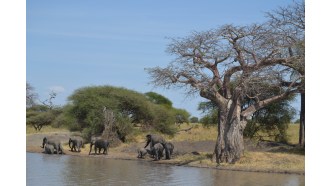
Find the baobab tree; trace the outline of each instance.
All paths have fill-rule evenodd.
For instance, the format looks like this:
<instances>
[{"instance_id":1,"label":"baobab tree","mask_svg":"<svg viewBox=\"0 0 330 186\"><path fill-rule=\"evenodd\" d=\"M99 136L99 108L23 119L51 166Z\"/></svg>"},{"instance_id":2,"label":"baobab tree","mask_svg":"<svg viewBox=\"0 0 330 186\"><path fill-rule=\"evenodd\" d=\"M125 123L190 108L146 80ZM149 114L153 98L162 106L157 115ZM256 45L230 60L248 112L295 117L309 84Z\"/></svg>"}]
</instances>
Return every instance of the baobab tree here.
<instances>
[{"instance_id":1,"label":"baobab tree","mask_svg":"<svg viewBox=\"0 0 330 186\"><path fill-rule=\"evenodd\" d=\"M214 152L215 158L217 163L224 162L233 163L239 160L244 150L243 132L250 116L259 109L267 105L285 98L290 95L299 92L301 86L302 76L297 76L294 80L290 79L292 68L287 64L296 63L304 59L297 53L292 53L287 49L297 44L292 41L288 42L282 34L278 34L267 22L263 24L255 24L244 26L225 25L216 29L202 32L195 32L191 35L184 38L172 39L171 43L168 45L167 52L176 56L175 60L170 63L167 67L155 67L146 69L152 79L151 83L157 86L168 88L176 87L185 88L188 94L199 93L200 96L209 100L217 106L218 112L218 134ZM247 97L254 100L254 103L248 106L243 105L243 100ZM269 90L276 90L277 94L269 94ZM290 82L290 84L283 83Z\"/></svg>"}]
</instances>

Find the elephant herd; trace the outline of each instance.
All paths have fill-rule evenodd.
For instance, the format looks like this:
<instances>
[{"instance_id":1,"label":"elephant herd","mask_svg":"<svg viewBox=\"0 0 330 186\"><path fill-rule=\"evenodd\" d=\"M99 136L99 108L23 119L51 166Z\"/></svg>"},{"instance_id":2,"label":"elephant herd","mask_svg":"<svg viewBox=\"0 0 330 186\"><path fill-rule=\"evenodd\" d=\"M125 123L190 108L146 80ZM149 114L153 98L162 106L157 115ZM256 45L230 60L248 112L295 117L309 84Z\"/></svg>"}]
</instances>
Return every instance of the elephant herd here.
<instances>
[{"instance_id":1,"label":"elephant herd","mask_svg":"<svg viewBox=\"0 0 330 186\"><path fill-rule=\"evenodd\" d=\"M165 151L165 159L170 159L171 155L173 154L174 146L171 142L166 142L164 138L162 136L149 134L146 137L147 141L145 146L144 147L144 148L139 148L138 151L138 158L144 158L145 155L148 154L154 157L155 162L156 161L160 160L163 156L163 151ZM146 148L150 143L149 149Z\"/></svg>"},{"instance_id":2,"label":"elephant herd","mask_svg":"<svg viewBox=\"0 0 330 186\"><path fill-rule=\"evenodd\" d=\"M166 142L164 138L158 135L148 134L146 137L146 145L142 148L138 148L138 158L144 158L146 154L151 155L154 159L156 161L160 160L164 155L163 153L165 150L165 159L170 159L174 149L174 145L170 142ZM60 140L54 138L50 138L44 137L42 143L42 148L44 149L44 153L49 154L64 154L63 147ZM90 145L89 156L94 145L94 150L95 154L100 154L103 149L102 155L103 154L107 155L110 144L109 140L104 139L101 137L92 137L90 141ZM84 142L82 137L79 136L69 137L69 147L72 152L80 152L80 149L84 147ZM147 147L150 143L149 150Z\"/></svg>"},{"instance_id":3,"label":"elephant herd","mask_svg":"<svg viewBox=\"0 0 330 186\"><path fill-rule=\"evenodd\" d=\"M49 154L64 154L63 147L60 140L54 138L50 138L44 137L43 140L41 148L44 148L44 153ZM104 139L100 137L92 137L91 139L89 155L90 155L93 147L94 145L94 147L95 154L100 154L101 150L103 150L103 154L107 154L108 153L108 149L110 144L109 141ZM82 137L79 136L69 137L69 142L68 142L70 150L73 152L81 152L81 150L80 149L84 147L84 142Z\"/></svg>"}]
</instances>

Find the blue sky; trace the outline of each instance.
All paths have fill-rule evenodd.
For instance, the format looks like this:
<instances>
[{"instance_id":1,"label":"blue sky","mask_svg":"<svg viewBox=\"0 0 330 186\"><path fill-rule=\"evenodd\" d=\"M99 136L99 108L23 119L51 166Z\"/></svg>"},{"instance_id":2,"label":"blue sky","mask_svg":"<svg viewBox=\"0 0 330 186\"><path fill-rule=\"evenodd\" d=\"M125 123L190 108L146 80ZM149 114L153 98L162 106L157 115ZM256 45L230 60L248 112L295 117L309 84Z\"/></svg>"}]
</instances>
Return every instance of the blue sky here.
<instances>
[{"instance_id":1,"label":"blue sky","mask_svg":"<svg viewBox=\"0 0 330 186\"><path fill-rule=\"evenodd\" d=\"M143 93L153 91L161 94L170 99L176 108L184 108L194 116L201 117L200 113L197 109L198 102L205 101L197 95L193 97L186 97L184 90L156 88L149 84L150 80L148 75L144 69L157 66L164 67L173 60L174 56L168 54L164 51L170 42L168 38L189 36L191 32L208 30L226 24L243 25L265 21L265 12L293 3L291 0L254 0L244 1L238 0L222 1L218 0L202 1L187 0L175 1L157 1L153 0L125 1L112 1L108 0L90 1L75 0L71 1L63 0L52 1L36 0L26 0L26 81L32 85L39 96L40 100L45 100L51 90L58 93L54 102L58 105L65 105L68 97L77 89L88 86L107 85L122 87ZM300 104L296 102L295 107Z\"/></svg>"}]
</instances>

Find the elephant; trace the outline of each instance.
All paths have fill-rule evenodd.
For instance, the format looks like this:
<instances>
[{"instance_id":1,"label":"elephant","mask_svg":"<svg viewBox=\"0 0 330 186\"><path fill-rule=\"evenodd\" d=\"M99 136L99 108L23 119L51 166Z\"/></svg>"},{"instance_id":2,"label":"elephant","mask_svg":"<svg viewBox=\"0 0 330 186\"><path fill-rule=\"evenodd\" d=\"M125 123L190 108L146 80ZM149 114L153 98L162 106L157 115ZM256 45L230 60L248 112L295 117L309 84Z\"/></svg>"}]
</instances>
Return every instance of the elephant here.
<instances>
[{"instance_id":1,"label":"elephant","mask_svg":"<svg viewBox=\"0 0 330 186\"><path fill-rule=\"evenodd\" d=\"M137 158L145 158L143 157L147 154L153 155L152 154L151 150L144 148L140 147L142 148L137 149L138 154Z\"/></svg>"},{"instance_id":2,"label":"elephant","mask_svg":"<svg viewBox=\"0 0 330 186\"><path fill-rule=\"evenodd\" d=\"M56 153L59 154L64 154L62 145L61 144L60 140L54 139L49 138L49 139L46 137L43 138L42 148L44 148L46 144L53 146L54 150L56 150Z\"/></svg>"},{"instance_id":3,"label":"elephant","mask_svg":"<svg viewBox=\"0 0 330 186\"><path fill-rule=\"evenodd\" d=\"M164 148L168 150L165 150L165 153L166 159L170 159L170 156L173 154L174 146L171 142L167 142L166 141L165 146Z\"/></svg>"},{"instance_id":4,"label":"elephant","mask_svg":"<svg viewBox=\"0 0 330 186\"><path fill-rule=\"evenodd\" d=\"M73 150L76 152L80 152L80 148L84 147L83 146L83 141L82 137L78 136L74 136L76 137L69 138L69 146L72 152L73 152Z\"/></svg>"},{"instance_id":5,"label":"elephant","mask_svg":"<svg viewBox=\"0 0 330 186\"><path fill-rule=\"evenodd\" d=\"M146 144L144 148L146 148L150 143L150 149L157 143L161 143L161 144L165 145L166 141L165 140L162 136L151 134L150 134L146 135L147 142L146 143Z\"/></svg>"},{"instance_id":6,"label":"elephant","mask_svg":"<svg viewBox=\"0 0 330 186\"><path fill-rule=\"evenodd\" d=\"M49 154L54 154L54 146L49 144L45 144L44 147L44 153Z\"/></svg>"},{"instance_id":7,"label":"elephant","mask_svg":"<svg viewBox=\"0 0 330 186\"><path fill-rule=\"evenodd\" d=\"M160 160L163 156L163 154L164 146L160 143L156 143L150 150L153 155L155 156L154 159L156 161Z\"/></svg>"},{"instance_id":8,"label":"elephant","mask_svg":"<svg viewBox=\"0 0 330 186\"><path fill-rule=\"evenodd\" d=\"M91 152L93 145L94 145L95 154L97 154L97 150L98 148L98 153L99 155L101 151L103 148L103 154L108 154L108 150L110 143L108 140L103 139L100 137L92 137L90 145L90 149L89 154L90 156Z\"/></svg>"},{"instance_id":9,"label":"elephant","mask_svg":"<svg viewBox=\"0 0 330 186\"><path fill-rule=\"evenodd\" d=\"M137 158L144 158L144 157L147 153L147 149L145 148L140 148L138 149L137 150L138 154Z\"/></svg>"},{"instance_id":10,"label":"elephant","mask_svg":"<svg viewBox=\"0 0 330 186\"><path fill-rule=\"evenodd\" d=\"M146 137L147 141L145 147L146 148L150 143L150 150L152 150L152 148L155 144L159 143L163 145L164 149L165 149L166 159L170 159L170 152L168 148L170 146L165 145L166 143L165 139L161 136L159 135L150 134L146 135Z\"/></svg>"}]
</instances>

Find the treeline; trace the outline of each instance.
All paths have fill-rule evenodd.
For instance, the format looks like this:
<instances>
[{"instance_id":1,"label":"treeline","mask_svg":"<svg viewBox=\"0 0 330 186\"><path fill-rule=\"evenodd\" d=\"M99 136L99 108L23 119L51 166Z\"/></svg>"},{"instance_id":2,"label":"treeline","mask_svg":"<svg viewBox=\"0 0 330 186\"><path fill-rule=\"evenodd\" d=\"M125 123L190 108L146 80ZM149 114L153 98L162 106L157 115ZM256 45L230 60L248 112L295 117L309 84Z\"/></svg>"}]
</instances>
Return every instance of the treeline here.
<instances>
[{"instance_id":1,"label":"treeline","mask_svg":"<svg viewBox=\"0 0 330 186\"><path fill-rule=\"evenodd\" d=\"M182 109L174 108L172 102L167 98L154 92L141 93L124 88L109 86L98 86L84 87L76 90L72 95L68 97L68 103L61 107L53 105L52 100L56 98L56 93L50 93L49 99L38 103L36 100L38 96L34 93L32 86L27 83L27 109L26 116L28 125L32 125L37 130L41 130L43 126L50 125L57 128L62 127L66 127L71 131L80 131L85 139L89 139L93 135L99 135L103 133L105 121L104 110L106 108L114 113L114 125L112 129L120 141L125 142L128 135L134 133L134 127L138 125L141 130L151 130L170 135L174 135L178 128L175 124L188 123L201 123L206 127L216 125L218 120L218 111L214 103L210 102L202 102L198 105L198 109L205 114L202 118L192 117L186 110ZM291 96L286 99L272 104L254 113L248 121L244 134L245 137L263 139L271 138L277 141L286 142L288 137L286 133L288 125L295 115L295 110L289 104L294 100L294 96ZM250 104L253 100L246 98L243 107Z\"/></svg>"},{"instance_id":2,"label":"treeline","mask_svg":"<svg viewBox=\"0 0 330 186\"><path fill-rule=\"evenodd\" d=\"M153 92L149 92L144 94L124 88L109 86L94 86L81 88L75 91L72 95L68 97L68 103L62 107L57 107L53 105L47 105L46 103L38 104L32 99L28 99L28 93L33 94L33 88L29 85L31 89L27 91L27 124L34 126L36 130L40 130L42 126L49 125L56 127L66 126L71 131L78 131L82 132L84 138L88 139L93 135L100 135L104 129L105 118L103 112L105 108L114 113L114 124L113 129L119 139L124 142L127 136L131 134L134 130L134 126L138 126L143 130L152 130L173 136L177 131L176 123L189 122L190 115L186 110L174 108L171 101L163 96Z\"/></svg>"}]
</instances>

